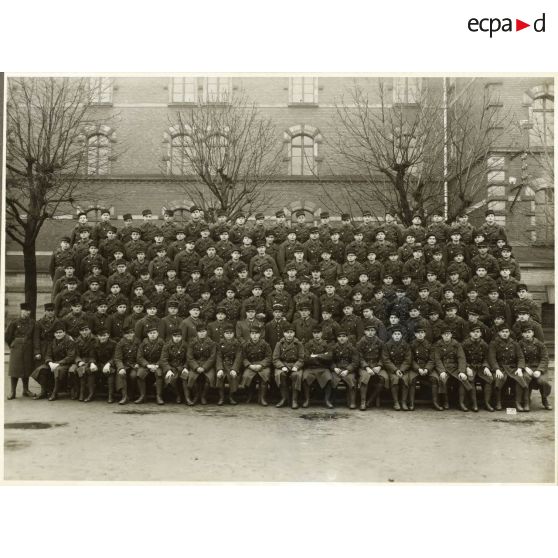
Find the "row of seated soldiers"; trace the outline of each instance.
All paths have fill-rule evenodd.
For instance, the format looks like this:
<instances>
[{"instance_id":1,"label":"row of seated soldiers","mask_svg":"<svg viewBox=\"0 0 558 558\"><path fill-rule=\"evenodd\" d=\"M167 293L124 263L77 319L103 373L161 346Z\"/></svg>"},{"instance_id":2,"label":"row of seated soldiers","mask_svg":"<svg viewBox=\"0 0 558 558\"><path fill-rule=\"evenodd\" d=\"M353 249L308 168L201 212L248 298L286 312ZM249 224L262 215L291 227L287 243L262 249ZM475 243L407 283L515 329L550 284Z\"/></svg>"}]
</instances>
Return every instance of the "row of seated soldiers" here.
<instances>
[{"instance_id":1,"label":"row of seated soldiers","mask_svg":"<svg viewBox=\"0 0 558 558\"><path fill-rule=\"evenodd\" d=\"M165 389L170 389L177 403L195 404L199 398L206 405L208 389L216 386L219 391L218 406L225 402L225 383L229 388L229 402L235 405L237 389L244 388L251 398L252 388L258 383L258 402L266 407L268 386L274 382L280 393L279 408L291 403L292 408L298 408L301 390L304 395L302 406L309 407L312 384L322 388L326 407L333 408L332 393L341 383L346 387L348 408L356 409L356 392L360 390L360 410L378 404L383 389L390 390L395 410L414 410L416 385L430 386L433 407L441 411L449 408L449 391L457 391L460 410L478 411L477 384L481 386L487 411L502 410L502 391L511 384L515 387L515 406L518 411L530 411L530 389L539 388L543 407L549 410L548 354L544 344L534 337L534 328L526 325L518 342L511 339L509 326L504 323L498 327L497 335L488 345L482 338L481 325L472 325L463 344L455 340L450 326L442 326L440 340L428 342L426 329L419 325L414 329L412 342L405 340L403 327L393 326L387 341L380 339L376 323L366 322L363 335L357 341L343 328L338 329L331 340L325 338L323 325L314 323L308 340L297 338L297 326L281 319L282 308L279 304L273 307L275 318L264 327L249 326L247 340L237 337L234 326L226 321L219 332L195 317L199 305L193 304L190 310L192 314L181 327L173 328L165 341L156 325L146 326L144 339L137 338L137 329L126 327L120 340L112 339L106 327L93 335L88 323L82 323L75 339L70 336L64 323L57 320L52 324L50 341L35 334L36 360L44 359L31 375L42 387L37 399L57 400L61 382L68 378L71 397L83 401L92 401L98 381L105 377L108 384L108 402L113 403L115 390L123 392L120 404L127 403L135 390L139 393L135 403L146 402L148 381L154 381L157 404L164 404ZM265 335L278 339L273 345L263 339Z\"/></svg>"}]
</instances>

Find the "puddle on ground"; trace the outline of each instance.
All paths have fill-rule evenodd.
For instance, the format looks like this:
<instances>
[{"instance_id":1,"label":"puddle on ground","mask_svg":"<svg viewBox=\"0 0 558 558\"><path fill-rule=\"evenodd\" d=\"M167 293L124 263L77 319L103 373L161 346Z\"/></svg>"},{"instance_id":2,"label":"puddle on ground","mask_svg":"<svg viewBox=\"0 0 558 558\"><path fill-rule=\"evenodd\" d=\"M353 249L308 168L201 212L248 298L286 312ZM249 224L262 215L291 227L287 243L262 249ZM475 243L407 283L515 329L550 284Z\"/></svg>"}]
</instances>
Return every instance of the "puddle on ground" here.
<instances>
[{"instance_id":1,"label":"puddle on ground","mask_svg":"<svg viewBox=\"0 0 558 558\"><path fill-rule=\"evenodd\" d=\"M354 416L349 413L340 413L332 412L334 413L320 412L309 412L311 413L306 413L299 415L299 418L312 421L326 421L331 420L344 419Z\"/></svg>"},{"instance_id":2,"label":"puddle on ground","mask_svg":"<svg viewBox=\"0 0 558 558\"><path fill-rule=\"evenodd\" d=\"M508 419L494 418L496 419L491 419L491 422L497 422L516 425L528 425L533 424L542 423L543 421L535 419L524 419L520 420Z\"/></svg>"},{"instance_id":3,"label":"puddle on ground","mask_svg":"<svg viewBox=\"0 0 558 558\"><path fill-rule=\"evenodd\" d=\"M113 414L137 415L150 415L167 413L170 411L156 410L144 410L134 409L130 409L128 410L123 410L113 411Z\"/></svg>"},{"instance_id":4,"label":"puddle on ground","mask_svg":"<svg viewBox=\"0 0 558 558\"><path fill-rule=\"evenodd\" d=\"M5 440L4 445L5 450L16 450L25 448L30 446L32 444L28 441L16 440Z\"/></svg>"},{"instance_id":5,"label":"puddle on ground","mask_svg":"<svg viewBox=\"0 0 558 558\"><path fill-rule=\"evenodd\" d=\"M69 423L39 422L14 422L12 423L5 423L4 428L7 429L45 429L65 426Z\"/></svg>"},{"instance_id":6,"label":"puddle on ground","mask_svg":"<svg viewBox=\"0 0 558 558\"><path fill-rule=\"evenodd\" d=\"M219 411L221 410L208 408L209 409L200 408L198 409L192 409L195 413L204 416L212 416L221 418L236 418L238 415L234 413Z\"/></svg>"}]
</instances>

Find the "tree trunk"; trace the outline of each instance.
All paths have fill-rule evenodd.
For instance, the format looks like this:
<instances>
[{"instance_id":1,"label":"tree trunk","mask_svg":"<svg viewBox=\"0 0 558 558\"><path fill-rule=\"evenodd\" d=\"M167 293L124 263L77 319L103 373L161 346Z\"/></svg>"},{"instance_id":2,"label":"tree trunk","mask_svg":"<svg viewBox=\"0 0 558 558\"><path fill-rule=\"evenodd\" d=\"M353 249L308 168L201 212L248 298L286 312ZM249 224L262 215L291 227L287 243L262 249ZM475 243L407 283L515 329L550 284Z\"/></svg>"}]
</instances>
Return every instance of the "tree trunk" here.
<instances>
[{"instance_id":1,"label":"tree trunk","mask_svg":"<svg viewBox=\"0 0 558 558\"><path fill-rule=\"evenodd\" d=\"M34 319L36 314L37 294L37 268L36 247L35 238L28 238L33 234L26 230L25 243L23 247L24 265L25 281L24 285L25 301L31 306L32 316Z\"/></svg>"}]
</instances>

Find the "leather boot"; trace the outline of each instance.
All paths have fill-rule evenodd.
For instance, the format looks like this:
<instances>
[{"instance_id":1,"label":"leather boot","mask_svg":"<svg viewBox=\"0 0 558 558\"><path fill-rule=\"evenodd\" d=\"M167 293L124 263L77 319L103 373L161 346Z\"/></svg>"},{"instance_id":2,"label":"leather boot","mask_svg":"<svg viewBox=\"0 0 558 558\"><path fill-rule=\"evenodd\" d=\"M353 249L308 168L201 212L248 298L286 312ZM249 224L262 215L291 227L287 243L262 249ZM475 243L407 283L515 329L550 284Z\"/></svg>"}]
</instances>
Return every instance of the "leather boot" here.
<instances>
[{"instance_id":1,"label":"leather boot","mask_svg":"<svg viewBox=\"0 0 558 558\"><path fill-rule=\"evenodd\" d=\"M477 396L476 387L474 383L472 381L472 389L470 392L471 404L471 408L473 412L478 412L479 408L478 409Z\"/></svg>"},{"instance_id":2,"label":"leather boot","mask_svg":"<svg viewBox=\"0 0 558 558\"><path fill-rule=\"evenodd\" d=\"M15 399L17 386L18 378L10 378L10 392L8 396L7 395L7 400L11 400Z\"/></svg>"},{"instance_id":3,"label":"leather boot","mask_svg":"<svg viewBox=\"0 0 558 558\"><path fill-rule=\"evenodd\" d=\"M299 408L298 399L299 394L299 390L293 388L292 393L292 409L297 409Z\"/></svg>"},{"instance_id":4,"label":"leather boot","mask_svg":"<svg viewBox=\"0 0 558 558\"><path fill-rule=\"evenodd\" d=\"M459 406L461 410L465 412L469 411L468 407L465 404L465 390L464 386L460 383L458 390Z\"/></svg>"},{"instance_id":5,"label":"leather boot","mask_svg":"<svg viewBox=\"0 0 558 558\"><path fill-rule=\"evenodd\" d=\"M402 410L407 411L410 409L407 405L408 391L408 387L403 384L402 383L402 387L401 392L402 390L401 399L401 406Z\"/></svg>"},{"instance_id":6,"label":"leather boot","mask_svg":"<svg viewBox=\"0 0 558 558\"><path fill-rule=\"evenodd\" d=\"M262 380L259 387L259 401L262 406L268 406L266 399L267 390L268 386L267 387L267 382Z\"/></svg>"},{"instance_id":7,"label":"leather boot","mask_svg":"<svg viewBox=\"0 0 558 558\"><path fill-rule=\"evenodd\" d=\"M523 412L524 410L522 403L523 397L523 388L518 384L516 384L515 389L515 407L518 412Z\"/></svg>"},{"instance_id":8,"label":"leather boot","mask_svg":"<svg viewBox=\"0 0 558 558\"><path fill-rule=\"evenodd\" d=\"M79 383L79 393L78 400L82 402L85 401L86 378L85 375L78 379Z\"/></svg>"},{"instance_id":9,"label":"leather boot","mask_svg":"<svg viewBox=\"0 0 558 558\"><path fill-rule=\"evenodd\" d=\"M224 386L220 386L222 387L219 387L219 398L217 404L218 406L222 406L224 404L225 394L225 390Z\"/></svg>"},{"instance_id":10,"label":"leather boot","mask_svg":"<svg viewBox=\"0 0 558 558\"><path fill-rule=\"evenodd\" d=\"M123 384L121 391L122 397L118 404L122 405L128 403L128 395L127 382L125 378Z\"/></svg>"},{"instance_id":11,"label":"leather boot","mask_svg":"<svg viewBox=\"0 0 558 558\"><path fill-rule=\"evenodd\" d=\"M415 407L415 396L416 386L414 381L412 381L410 386L409 387L409 403L408 408L410 411L414 411Z\"/></svg>"},{"instance_id":12,"label":"leather boot","mask_svg":"<svg viewBox=\"0 0 558 558\"><path fill-rule=\"evenodd\" d=\"M87 377L88 396L85 398L84 402L89 402L94 398L95 392L95 375L90 373Z\"/></svg>"},{"instance_id":13,"label":"leather boot","mask_svg":"<svg viewBox=\"0 0 558 558\"><path fill-rule=\"evenodd\" d=\"M523 407L525 412L530 412L530 398L531 390L528 388L524 388L523 391Z\"/></svg>"},{"instance_id":14,"label":"leather boot","mask_svg":"<svg viewBox=\"0 0 558 558\"><path fill-rule=\"evenodd\" d=\"M489 411L490 412L494 412L494 408L492 407L490 403L492 392L492 385L487 383L484 386L483 394L484 398L484 403L485 409Z\"/></svg>"},{"instance_id":15,"label":"leather boot","mask_svg":"<svg viewBox=\"0 0 558 558\"><path fill-rule=\"evenodd\" d=\"M494 388L495 390L495 410L499 411L503 410L502 397L502 388Z\"/></svg>"},{"instance_id":16,"label":"leather boot","mask_svg":"<svg viewBox=\"0 0 558 558\"><path fill-rule=\"evenodd\" d=\"M56 378L54 380L54 385L53 390L49 398L48 399L49 401L53 401L57 399L58 392L59 386L59 380L60 379Z\"/></svg>"},{"instance_id":17,"label":"leather boot","mask_svg":"<svg viewBox=\"0 0 558 558\"><path fill-rule=\"evenodd\" d=\"M374 405L378 408L380 407L380 394L383 387L383 383L375 383L373 386L372 391L366 403L368 408Z\"/></svg>"},{"instance_id":18,"label":"leather boot","mask_svg":"<svg viewBox=\"0 0 558 558\"><path fill-rule=\"evenodd\" d=\"M356 388L354 387L350 387L349 390L349 408L352 410L356 409Z\"/></svg>"},{"instance_id":19,"label":"leather boot","mask_svg":"<svg viewBox=\"0 0 558 558\"><path fill-rule=\"evenodd\" d=\"M236 390L234 391L229 391L229 403L232 405L237 405L237 402L235 398L234 399L234 395L236 391Z\"/></svg>"},{"instance_id":20,"label":"leather boot","mask_svg":"<svg viewBox=\"0 0 558 558\"><path fill-rule=\"evenodd\" d=\"M207 381L205 381L201 390L201 397L200 401L202 405L206 405L207 403L207 395L209 387L209 385Z\"/></svg>"},{"instance_id":21,"label":"leather boot","mask_svg":"<svg viewBox=\"0 0 558 558\"><path fill-rule=\"evenodd\" d=\"M308 408L310 401L310 387L305 381L303 384L303 388L304 400L302 404L303 409L304 408Z\"/></svg>"},{"instance_id":22,"label":"leather boot","mask_svg":"<svg viewBox=\"0 0 558 558\"><path fill-rule=\"evenodd\" d=\"M142 404L145 402L146 398L146 382L145 378L139 378L138 376L137 381L138 387L140 395L139 396L134 402L134 403L138 404Z\"/></svg>"},{"instance_id":23,"label":"leather boot","mask_svg":"<svg viewBox=\"0 0 558 558\"><path fill-rule=\"evenodd\" d=\"M156 377L155 383L156 387L156 401L158 405L164 405L163 394L163 385L164 381L162 377Z\"/></svg>"},{"instance_id":24,"label":"leather boot","mask_svg":"<svg viewBox=\"0 0 558 558\"><path fill-rule=\"evenodd\" d=\"M182 403L182 396L180 386L180 384L177 379L173 384L173 388L175 395L175 401L178 405Z\"/></svg>"},{"instance_id":25,"label":"leather boot","mask_svg":"<svg viewBox=\"0 0 558 558\"><path fill-rule=\"evenodd\" d=\"M36 400L42 399L46 399L47 397L47 393L46 388L45 386L41 384L41 388L40 393L35 395L34 398Z\"/></svg>"},{"instance_id":26,"label":"leather boot","mask_svg":"<svg viewBox=\"0 0 558 558\"><path fill-rule=\"evenodd\" d=\"M366 398L368 386L367 384L362 384L360 387L360 409L361 411L365 411L367 407L367 400Z\"/></svg>"},{"instance_id":27,"label":"leather boot","mask_svg":"<svg viewBox=\"0 0 558 558\"><path fill-rule=\"evenodd\" d=\"M71 400L77 400L79 395L79 385L78 387L79 379L73 374L71 374L68 378L69 389L70 397Z\"/></svg>"},{"instance_id":28,"label":"leather boot","mask_svg":"<svg viewBox=\"0 0 558 558\"><path fill-rule=\"evenodd\" d=\"M446 393L443 394L443 405L444 410L448 410L450 408L449 403L449 395L446 390Z\"/></svg>"},{"instance_id":29,"label":"leather boot","mask_svg":"<svg viewBox=\"0 0 558 558\"><path fill-rule=\"evenodd\" d=\"M399 386L397 383L396 385L392 385L391 388L390 388L393 400L393 409L397 411L400 411L401 409L399 401Z\"/></svg>"},{"instance_id":30,"label":"leather boot","mask_svg":"<svg viewBox=\"0 0 558 558\"><path fill-rule=\"evenodd\" d=\"M182 380L183 389L185 397L185 404L189 406L195 405L194 404L191 398L190 388L188 387L187 380Z\"/></svg>"},{"instance_id":31,"label":"leather boot","mask_svg":"<svg viewBox=\"0 0 558 558\"><path fill-rule=\"evenodd\" d=\"M432 402L435 409L439 411L444 411L443 407L439 404L438 398L439 388L437 384L432 384L431 388L432 398Z\"/></svg>"},{"instance_id":32,"label":"leather boot","mask_svg":"<svg viewBox=\"0 0 558 558\"><path fill-rule=\"evenodd\" d=\"M251 403L254 387L254 382L251 383L251 384L245 387L246 395L245 403L247 404ZM258 393L258 403L260 403L260 396ZM260 383L260 387L261 389L261 385Z\"/></svg>"},{"instance_id":33,"label":"leather boot","mask_svg":"<svg viewBox=\"0 0 558 558\"><path fill-rule=\"evenodd\" d=\"M108 378L108 397L107 401L109 404L114 402L114 392L115 380L114 375L110 374Z\"/></svg>"},{"instance_id":34,"label":"leather boot","mask_svg":"<svg viewBox=\"0 0 558 558\"><path fill-rule=\"evenodd\" d=\"M280 401L276 404L276 407L279 408L284 406L287 404L289 395L288 386L286 385L286 381L282 378L281 377L280 389L281 397Z\"/></svg>"},{"instance_id":35,"label":"leather boot","mask_svg":"<svg viewBox=\"0 0 558 558\"><path fill-rule=\"evenodd\" d=\"M334 407L331 401L332 389L331 383L329 382L325 385L324 392L324 402L327 408L331 409Z\"/></svg>"},{"instance_id":36,"label":"leather boot","mask_svg":"<svg viewBox=\"0 0 558 558\"><path fill-rule=\"evenodd\" d=\"M553 408L552 407L549 401L547 396L542 396L541 401L543 406L545 410L550 410L551 412Z\"/></svg>"},{"instance_id":37,"label":"leather boot","mask_svg":"<svg viewBox=\"0 0 558 558\"><path fill-rule=\"evenodd\" d=\"M23 387L23 391L22 393L23 397L32 397L33 395L31 391L29 389L29 379L27 378L23 378L22 381Z\"/></svg>"}]
</instances>

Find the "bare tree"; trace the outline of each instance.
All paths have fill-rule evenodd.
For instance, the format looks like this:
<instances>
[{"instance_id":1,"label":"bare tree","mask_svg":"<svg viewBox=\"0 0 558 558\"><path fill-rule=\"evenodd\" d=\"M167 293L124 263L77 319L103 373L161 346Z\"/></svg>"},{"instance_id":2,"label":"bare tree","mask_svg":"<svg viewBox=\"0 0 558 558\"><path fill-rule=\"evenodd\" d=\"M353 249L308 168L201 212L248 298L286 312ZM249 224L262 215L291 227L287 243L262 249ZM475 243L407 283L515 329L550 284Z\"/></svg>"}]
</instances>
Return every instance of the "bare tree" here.
<instances>
[{"instance_id":1,"label":"bare tree","mask_svg":"<svg viewBox=\"0 0 558 558\"><path fill-rule=\"evenodd\" d=\"M489 169L489 155L495 144L508 128L509 115L499 110L499 104L485 87L465 87L460 90L450 89L448 95L444 98L441 80L423 80L423 87L415 91L412 102L398 103L385 81L380 79L376 95L373 100L357 85L336 104L337 121L335 133L328 142L333 154L332 174L340 173L344 205L379 212L389 212L398 216L403 225L409 225L415 212L424 217L435 210L443 210L446 201L449 222L477 201L479 193L486 187L486 174ZM444 196L444 183L447 184L447 201ZM326 188L330 201L334 198Z\"/></svg>"},{"instance_id":2,"label":"bare tree","mask_svg":"<svg viewBox=\"0 0 558 558\"><path fill-rule=\"evenodd\" d=\"M86 145L84 133L88 127L94 127L97 122L93 108L99 96L99 89L91 86L90 78L10 78L8 81L6 123L6 234L23 248L25 279L25 298L35 311L37 295L37 274L36 241L44 222L54 217L85 194L88 187L84 175L87 171L86 165L93 155L103 154L106 146ZM103 164L107 164L108 158L102 157Z\"/></svg>"},{"instance_id":3,"label":"bare tree","mask_svg":"<svg viewBox=\"0 0 558 558\"><path fill-rule=\"evenodd\" d=\"M175 132L171 140L169 164L171 174L180 177L180 183L185 193L210 216L216 209L223 209L233 218L242 211L249 214L266 209L272 202L272 195L265 187L278 173L281 162L281 153L276 130L270 119L262 117L255 103L251 102L242 91L220 99L219 103L200 103L190 109L176 113L172 128Z\"/></svg>"}]
</instances>

